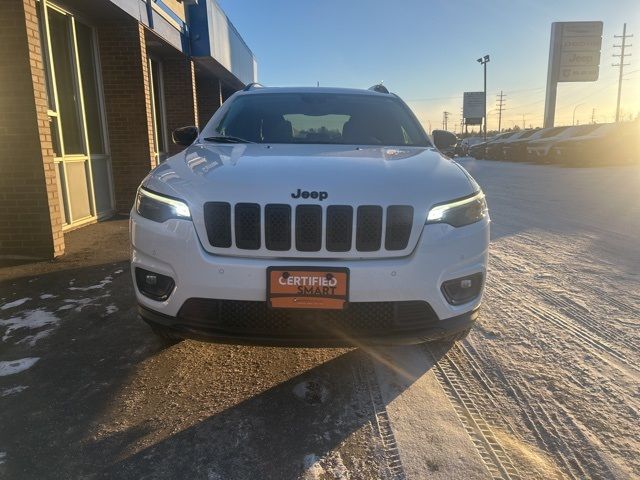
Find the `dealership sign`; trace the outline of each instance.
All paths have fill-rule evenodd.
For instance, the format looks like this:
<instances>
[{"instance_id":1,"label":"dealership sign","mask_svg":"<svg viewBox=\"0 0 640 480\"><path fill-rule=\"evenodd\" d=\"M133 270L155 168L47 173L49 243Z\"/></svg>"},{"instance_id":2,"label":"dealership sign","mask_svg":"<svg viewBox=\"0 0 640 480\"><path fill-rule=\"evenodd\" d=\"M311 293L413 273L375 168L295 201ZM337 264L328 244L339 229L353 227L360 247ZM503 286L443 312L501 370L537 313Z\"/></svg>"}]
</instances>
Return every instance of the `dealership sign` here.
<instances>
[{"instance_id":1,"label":"dealership sign","mask_svg":"<svg viewBox=\"0 0 640 480\"><path fill-rule=\"evenodd\" d=\"M589 82L598 80L601 51L603 23L599 21L589 22L552 22L545 109L544 127L552 127L554 123L557 88L557 82Z\"/></svg>"},{"instance_id":2,"label":"dealership sign","mask_svg":"<svg viewBox=\"0 0 640 480\"><path fill-rule=\"evenodd\" d=\"M466 125L480 125L484 116L485 100L485 96L484 92L464 92L463 99L463 115Z\"/></svg>"}]
</instances>

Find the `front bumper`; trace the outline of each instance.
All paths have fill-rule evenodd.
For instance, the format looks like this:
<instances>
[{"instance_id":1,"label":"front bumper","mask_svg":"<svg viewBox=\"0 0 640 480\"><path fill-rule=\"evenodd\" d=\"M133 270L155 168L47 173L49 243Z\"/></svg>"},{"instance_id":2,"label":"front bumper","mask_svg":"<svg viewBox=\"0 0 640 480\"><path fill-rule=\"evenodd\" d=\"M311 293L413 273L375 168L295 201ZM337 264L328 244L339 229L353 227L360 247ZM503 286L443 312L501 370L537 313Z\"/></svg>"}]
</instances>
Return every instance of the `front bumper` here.
<instances>
[{"instance_id":1,"label":"front bumper","mask_svg":"<svg viewBox=\"0 0 640 480\"><path fill-rule=\"evenodd\" d=\"M348 317L349 308L337 315L333 312L284 311L276 312L269 310L264 302L254 302L259 304L254 307L250 302L237 302L245 312L250 311L263 312L262 319L252 318L250 313L240 317L222 317L216 313L193 317L186 314L180 314L176 317L161 314L138 305L139 316L150 325L157 325L171 330L172 334L185 338L223 343L254 345L334 347L340 346L389 345L409 345L442 339L471 328L478 318L478 309L443 321L427 317L413 319L423 322L414 321L407 329L407 322L397 322L398 318L391 314L386 322L381 323L374 316L365 328L359 328L352 323L348 328L340 321ZM385 323L395 323L395 327L383 328ZM367 304L366 309L375 308Z\"/></svg>"},{"instance_id":2,"label":"front bumper","mask_svg":"<svg viewBox=\"0 0 640 480\"><path fill-rule=\"evenodd\" d=\"M176 285L168 299L161 301L151 300L134 287L142 318L149 322L180 330L189 337L238 343L275 343L296 344L317 343L312 332L308 338L281 338L287 335L244 332L238 336L227 330L224 334L215 329L186 327L180 317L181 308L190 300L197 299L267 303L267 267L347 267L350 273L349 305L382 302L425 302L433 312L433 317L421 323L415 323L409 328L379 330L370 335L366 329L357 331L355 341L394 343L414 343L442 337L446 332L453 333L466 328L473 323L482 295L463 305L449 305L440 289L443 282L481 272L486 279L489 237L489 218L459 229L442 224L426 225L415 249L410 256L395 258L365 259L310 259L254 258L213 255L204 250L191 222L183 220L169 220L163 223L152 222L131 211L132 273L138 267L173 278ZM198 320L207 321L207 314Z\"/></svg>"}]
</instances>

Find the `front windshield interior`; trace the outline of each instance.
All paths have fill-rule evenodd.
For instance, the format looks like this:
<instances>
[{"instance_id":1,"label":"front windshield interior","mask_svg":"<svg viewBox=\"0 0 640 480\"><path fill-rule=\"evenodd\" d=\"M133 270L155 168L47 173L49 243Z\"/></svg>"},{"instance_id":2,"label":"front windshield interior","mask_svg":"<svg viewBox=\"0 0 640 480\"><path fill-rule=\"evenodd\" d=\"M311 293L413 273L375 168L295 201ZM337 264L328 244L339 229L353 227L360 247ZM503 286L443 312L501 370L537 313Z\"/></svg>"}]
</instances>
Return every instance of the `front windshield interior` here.
<instances>
[{"instance_id":1,"label":"front windshield interior","mask_svg":"<svg viewBox=\"0 0 640 480\"><path fill-rule=\"evenodd\" d=\"M407 106L396 98L384 96L349 94L317 93L270 93L255 95L243 95L233 100L225 114L215 129L216 135L236 138L257 143L314 144L385 145L392 146L432 146Z\"/></svg>"}]
</instances>

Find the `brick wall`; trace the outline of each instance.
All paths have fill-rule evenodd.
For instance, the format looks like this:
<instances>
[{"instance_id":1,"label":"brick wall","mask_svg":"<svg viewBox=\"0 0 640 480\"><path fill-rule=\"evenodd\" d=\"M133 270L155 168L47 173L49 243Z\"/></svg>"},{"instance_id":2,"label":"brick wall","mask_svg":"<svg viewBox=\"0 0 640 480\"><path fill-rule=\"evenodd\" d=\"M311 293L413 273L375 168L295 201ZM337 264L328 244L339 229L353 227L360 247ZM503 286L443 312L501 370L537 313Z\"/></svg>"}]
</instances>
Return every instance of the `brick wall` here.
<instances>
[{"instance_id":1,"label":"brick wall","mask_svg":"<svg viewBox=\"0 0 640 480\"><path fill-rule=\"evenodd\" d=\"M203 128L221 104L221 95L220 84L218 80L205 77L203 75L196 73L196 89L198 108L199 127Z\"/></svg>"},{"instance_id":2,"label":"brick wall","mask_svg":"<svg viewBox=\"0 0 640 480\"><path fill-rule=\"evenodd\" d=\"M128 212L133 204L136 190L141 181L155 165L152 115L148 60L143 26L133 19L127 19L116 24L101 26L98 31L100 56L112 162L116 208L120 212Z\"/></svg>"},{"instance_id":3,"label":"brick wall","mask_svg":"<svg viewBox=\"0 0 640 480\"><path fill-rule=\"evenodd\" d=\"M0 18L5 19L0 27L0 205L0 255L20 255L50 258L64 254L64 239L61 228L60 202L58 197L51 136L47 113L47 101L43 55L41 51L35 0L1 0L0 5Z\"/></svg>"},{"instance_id":4,"label":"brick wall","mask_svg":"<svg viewBox=\"0 0 640 480\"><path fill-rule=\"evenodd\" d=\"M169 154L174 155L185 148L175 144L171 141L171 132L177 128L192 125L198 125L198 107L196 97L195 68L192 60L184 56L162 60L162 65L164 89L164 96L169 142Z\"/></svg>"}]
</instances>

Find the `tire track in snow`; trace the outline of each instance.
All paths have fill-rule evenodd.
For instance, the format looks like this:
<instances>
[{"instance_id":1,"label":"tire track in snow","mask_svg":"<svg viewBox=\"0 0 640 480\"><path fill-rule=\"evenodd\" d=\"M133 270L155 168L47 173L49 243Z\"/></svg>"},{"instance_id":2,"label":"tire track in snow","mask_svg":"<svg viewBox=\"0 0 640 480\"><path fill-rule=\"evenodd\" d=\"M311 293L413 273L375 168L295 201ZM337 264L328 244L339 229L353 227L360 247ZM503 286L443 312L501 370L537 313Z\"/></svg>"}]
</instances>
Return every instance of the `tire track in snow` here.
<instances>
[{"instance_id":1,"label":"tire track in snow","mask_svg":"<svg viewBox=\"0 0 640 480\"><path fill-rule=\"evenodd\" d=\"M510 370L508 375L501 371L497 372L500 382L517 404L525 422L538 442L538 446L545 451L551 453L559 459L564 474L573 479L596 478L612 478L614 474L606 467L606 463L597 453L585 454L575 449L573 440L581 442L588 442L581 430L573 422L569 416L559 416L554 412L549 412L538 398L530 389L526 380L518 373L518 369L510 364ZM483 371L474 358L474 354L461 344L453 347L448 355L455 364L462 365L466 363L476 363L475 368L479 371ZM490 382L484 381L479 384L487 391L484 397L483 416L487 418L486 409L498 410L500 407L492 400L487 401L486 398L495 398ZM492 424L504 428L511 433L515 433L509 422L496 412L493 416ZM477 394L472 397L478 406L483 404L483 395ZM458 367L458 373L463 370Z\"/></svg>"},{"instance_id":2,"label":"tire track in snow","mask_svg":"<svg viewBox=\"0 0 640 480\"><path fill-rule=\"evenodd\" d=\"M600 278L611 274L611 268L617 267L612 264L608 264L601 260L595 264L590 264L593 271L588 275L584 275L584 270L570 268L572 265L583 264L587 261L583 253L587 248L579 248L579 255L569 252L553 251L553 263L549 259L549 242L540 242L521 234L501 244L500 250L493 249L490 264L502 273L512 272L520 276L521 272L528 271L530 266L537 267L544 264L544 270L554 274L555 278L566 278L567 273L571 273L571 285L592 298L598 298L622 312L637 317L640 313L640 309L621 301L613 296L611 292L597 286L593 283L594 277ZM523 252L527 256L527 260L513 254L507 253L506 248L510 250ZM540 252L544 252L545 258L540 258ZM613 281L619 287L625 285ZM554 268L557 264L561 269ZM579 305L572 301L573 305Z\"/></svg>"},{"instance_id":3,"label":"tire track in snow","mask_svg":"<svg viewBox=\"0 0 640 480\"><path fill-rule=\"evenodd\" d=\"M551 323L565 331L567 331L583 342L583 346L591 352L595 356L599 358L606 363L610 364L625 374L634 377L638 376L633 372L640 372L640 368L636 366L633 362L627 359L626 355L611 345L597 337L588 330L578 323L575 323L552 310L546 309L540 306L534 306L532 302L528 301L523 301L516 304L510 304L520 311ZM501 297L516 296L521 299L523 298L523 293L506 284L491 287ZM527 326L515 316L510 316L513 320L525 327ZM609 359L603 358L603 354L613 358Z\"/></svg>"},{"instance_id":4,"label":"tire track in snow","mask_svg":"<svg viewBox=\"0 0 640 480\"><path fill-rule=\"evenodd\" d=\"M406 476L402 465L398 448L387 411L384 403L382 397L373 366L370 358L361 358L354 367L354 376L356 383L362 386L368 394L370 401L370 406L373 410L375 421L376 422L373 429L377 434L382 442L385 459L387 465L388 473L386 480L406 480Z\"/></svg>"},{"instance_id":5,"label":"tire track in snow","mask_svg":"<svg viewBox=\"0 0 640 480\"><path fill-rule=\"evenodd\" d=\"M633 351L640 350L640 345L623 335L615 331L606 331L601 324L593 320L592 314L584 307L568 299L554 295L543 290L537 293L550 304L558 307L571 318L586 326L590 327L591 331L606 340L623 345ZM640 312L636 312L635 315L640 317Z\"/></svg>"},{"instance_id":6,"label":"tire track in snow","mask_svg":"<svg viewBox=\"0 0 640 480\"><path fill-rule=\"evenodd\" d=\"M457 414L477 449L479 454L490 473L492 479L514 480L523 478L518 471L492 430L491 425L485 418L485 412L491 411L486 408L487 402L491 403L492 391L486 375L482 374L477 364L472 368L485 389L490 393L484 396L475 394L469 386L467 377L469 373L458 366L454 359L459 351L458 346L453 346L447 355L441 356L435 346L425 347L427 352L433 359L435 366L434 373L440 384L450 400ZM501 423L503 427L511 428L506 421L499 419L493 414L493 425ZM440 360L435 360L440 356Z\"/></svg>"}]
</instances>

